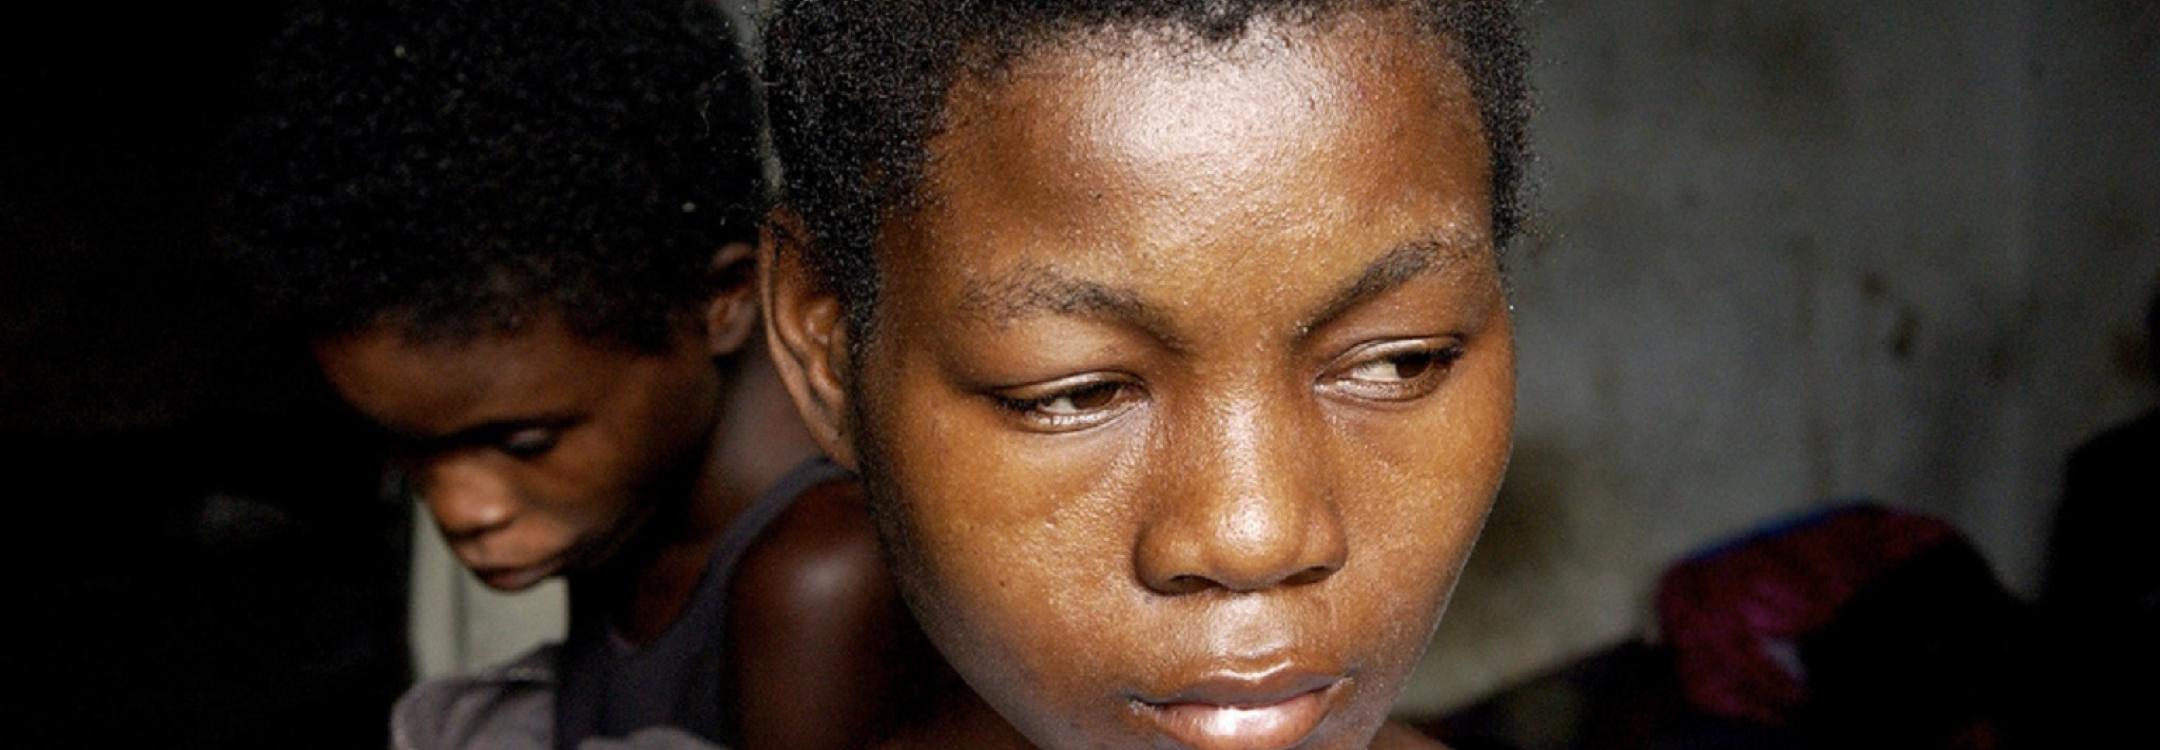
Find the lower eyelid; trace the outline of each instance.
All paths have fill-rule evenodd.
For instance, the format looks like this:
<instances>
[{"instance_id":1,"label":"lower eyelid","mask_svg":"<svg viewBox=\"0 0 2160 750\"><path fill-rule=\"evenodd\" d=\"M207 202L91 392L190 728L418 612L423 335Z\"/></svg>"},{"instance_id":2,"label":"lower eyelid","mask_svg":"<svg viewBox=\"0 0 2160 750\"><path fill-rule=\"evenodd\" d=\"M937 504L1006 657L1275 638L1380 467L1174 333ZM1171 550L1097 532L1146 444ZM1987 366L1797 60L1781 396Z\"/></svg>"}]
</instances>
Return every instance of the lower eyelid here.
<instances>
[{"instance_id":1,"label":"lower eyelid","mask_svg":"<svg viewBox=\"0 0 2160 750\"><path fill-rule=\"evenodd\" d=\"M1350 396L1368 401L1406 401L1422 397L1437 389L1439 383L1463 356L1464 349L1460 342L1446 346L1428 349L1401 351L1355 365L1329 381L1335 389L1349 391ZM1409 356L1422 356L1430 359L1424 369L1415 375L1395 381L1367 381L1349 377L1347 373L1368 365Z\"/></svg>"}]
</instances>

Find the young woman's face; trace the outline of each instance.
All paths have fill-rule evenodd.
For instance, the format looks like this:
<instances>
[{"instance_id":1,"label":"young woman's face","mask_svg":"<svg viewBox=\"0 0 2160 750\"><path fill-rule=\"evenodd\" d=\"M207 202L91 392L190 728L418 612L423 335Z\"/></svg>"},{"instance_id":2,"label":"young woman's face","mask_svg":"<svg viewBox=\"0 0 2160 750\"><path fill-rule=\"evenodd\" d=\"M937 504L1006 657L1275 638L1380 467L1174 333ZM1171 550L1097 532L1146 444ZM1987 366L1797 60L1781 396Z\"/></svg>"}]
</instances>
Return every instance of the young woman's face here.
<instances>
[{"instance_id":1,"label":"young woman's face","mask_svg":"<svg viewBox=\"0 0 2160 750\"><path fill-rule=\"evenodd\" d=\"M1195 51L1158 36L1101 37L1028 55L997 81L963 81L948 103L952 126L933 139L925 208L888 225L878 248L883 284L873 338L854 370L854 435L907 593L926 630L980 695L1041 748L1361 748L1371 740L1421 652L1496 492L1510 449L1514 361L1509 314L1490 238L1487 153L1465 76L1431 44L1387 30L1391 15L1304 29L1261 26L1227 52Z\"/></svg>"}]
</instances>

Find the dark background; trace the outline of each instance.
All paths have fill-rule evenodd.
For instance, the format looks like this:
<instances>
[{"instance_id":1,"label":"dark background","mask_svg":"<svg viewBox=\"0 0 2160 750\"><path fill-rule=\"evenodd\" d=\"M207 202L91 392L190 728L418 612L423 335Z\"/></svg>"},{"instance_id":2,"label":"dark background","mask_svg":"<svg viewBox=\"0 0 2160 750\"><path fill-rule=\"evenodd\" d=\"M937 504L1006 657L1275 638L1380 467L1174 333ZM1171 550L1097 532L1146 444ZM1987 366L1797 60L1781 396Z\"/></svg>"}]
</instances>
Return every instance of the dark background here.
<instances>
[{"instance_id":1,"label":"dark background","mask_svg":"<svg viewBox=\"0 0 2160 750\"><path fill-rule=\"evenodd\" d=\"M8 746L383 747L384 711L407 674L403 634L404 507L379 502L375 467L307 369L309 363L210 261L210 214L222 179L221 142L247 106L253 56L278 24L279 3L53 3L33 14L11 9L0 23L0 99L6 112L0 146L0 463L8 480L8 640L0 669L26 698L12 708Z\"/></svg>"}]
</instances>

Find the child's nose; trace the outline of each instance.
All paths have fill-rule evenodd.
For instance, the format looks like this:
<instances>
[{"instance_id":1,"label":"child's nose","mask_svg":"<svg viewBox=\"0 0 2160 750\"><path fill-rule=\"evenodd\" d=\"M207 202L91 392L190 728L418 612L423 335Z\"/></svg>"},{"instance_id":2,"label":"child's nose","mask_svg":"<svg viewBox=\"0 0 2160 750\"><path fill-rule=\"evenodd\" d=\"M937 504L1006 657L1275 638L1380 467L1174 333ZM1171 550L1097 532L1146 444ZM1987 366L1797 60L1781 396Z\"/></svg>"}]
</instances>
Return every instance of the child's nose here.
<instances>
[{"instance_id":1,"label":"child's nose","mask_svg":"<svg viewBox=\"0 0 2160 750\"><path fill-rule=\"evenodd\" d=\"M1216 411L1189 450L1171 450L1159 486L1164 489L1145 520L1135 550L1137 574L1149 588L1172 596L1215 588L1241 593L1322 581L1344 565L1348 550L1340 515L1329 490L1332 482L1322 453L1303 441L1294 415L1270 413L1270 405L1255 403Z\"/></svg>"},{"instance_id":2,"label":"child's nose","mask_svg":"<svg viewBox=\"0 0 2160 750\"><path fill-rule=\"evenodd\" d=\"M508 525L516 515L518 503L509 482L498 472L491 470L478 458L449 457L417 468L420 492L447 541L453 544L475 539Z\"/></svg>"}]
</instances>

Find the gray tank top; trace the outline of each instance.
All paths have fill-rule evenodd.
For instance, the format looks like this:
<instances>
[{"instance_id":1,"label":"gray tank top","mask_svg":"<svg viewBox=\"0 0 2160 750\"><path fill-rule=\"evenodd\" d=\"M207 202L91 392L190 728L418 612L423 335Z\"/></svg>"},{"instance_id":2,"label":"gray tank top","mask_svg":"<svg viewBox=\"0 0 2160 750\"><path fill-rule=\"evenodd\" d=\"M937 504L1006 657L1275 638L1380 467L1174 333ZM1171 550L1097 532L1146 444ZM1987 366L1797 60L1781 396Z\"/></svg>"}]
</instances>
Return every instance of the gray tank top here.
<instances>
[{"instance_id":1,"label":"gray tank top","mask_svg":"<svg viewBox=\"0 0 2160 750\"><path fill-rule=\"evenodd\" d=\"M846 470L821 458L799 465L754 501L717 541L703 575L682 613L658 638L640 648L625 642L604 614L579 605L573 595L569 630L560 654L554 743L557 748L576 748L582 740L598 737L620 738L653 726L680 729L717 744L724 729L722 678L727 596L733 570L747 549L798 496L810 488L850 476Z\"/></svg>"}]
</instances>

